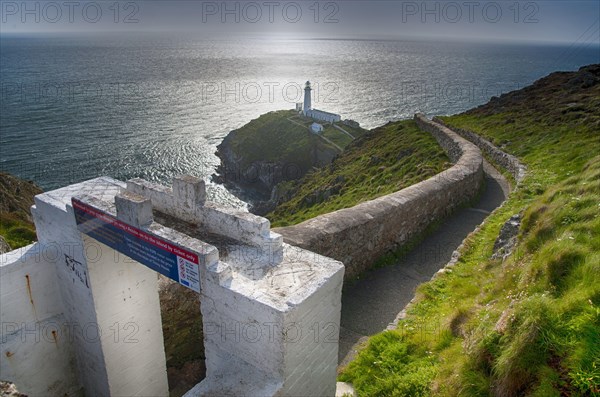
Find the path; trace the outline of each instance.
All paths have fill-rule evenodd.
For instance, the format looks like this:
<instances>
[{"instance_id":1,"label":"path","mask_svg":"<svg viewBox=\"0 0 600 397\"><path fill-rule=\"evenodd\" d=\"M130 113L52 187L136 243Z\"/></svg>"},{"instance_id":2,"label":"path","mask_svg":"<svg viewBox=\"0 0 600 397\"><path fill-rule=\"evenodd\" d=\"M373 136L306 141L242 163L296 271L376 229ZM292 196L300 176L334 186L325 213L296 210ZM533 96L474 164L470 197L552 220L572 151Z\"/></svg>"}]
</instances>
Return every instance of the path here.
<instances>
[{"instance_id":1,"label":"path","mask_svg":"<svg viewBox=\"0 0 600 397\"><path fill-rule=\"evenodd\" d=\"M352 139L354 140L355 138L354 136L342 128L335 124L332 124L334 127L335 128L339 130L347 135Z\"/></svg>"},{"instance_id":2,"label":"path","mask_svg":"<svg viewBox=\"0 0 600 397\"><path fill-rule=\"evenodd\" d=\"M484 190L478 202L474 207L462 209L447 219L437 230L427 237L397 264L373 270L362 275L360 280L354 284L344 288L342 299L342 310L339 349L339 362L345 364L356 354L353 345L363 338L381 332L395 319L397 315L413 298L415 289L419 284L427 281L450 260L452 252L461 244L462 240L496 208L504 201L509 192L508 182L497 170L484 160L484 169L486 173Z\"/></svg>"},{"instance_id":3,"label":"path","mask_svg":"<svg viewBox=\"0 0 600 397\"><path fill-rule=\"evenodd\" d=\"M310 128L300 123L295 121L290 118L287 119L287 120L304 128L307 128L311 134L317 135L319 137L335 147L341 152L343 152L343 148L342 148L321 134L314 134Z\"/></svg>"}]
</instances>

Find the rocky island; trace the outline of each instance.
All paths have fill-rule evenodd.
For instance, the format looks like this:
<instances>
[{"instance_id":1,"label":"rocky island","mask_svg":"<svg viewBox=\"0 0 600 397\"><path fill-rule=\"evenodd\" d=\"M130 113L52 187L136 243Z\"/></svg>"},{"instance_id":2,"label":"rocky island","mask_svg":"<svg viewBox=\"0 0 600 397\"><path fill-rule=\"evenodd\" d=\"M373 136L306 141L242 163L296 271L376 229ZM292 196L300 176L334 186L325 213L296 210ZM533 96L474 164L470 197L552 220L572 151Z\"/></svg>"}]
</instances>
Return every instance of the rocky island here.
<instances>
[{"instance_id":1,"label":"rocky island","mask_svg":"<svg viewBox=\"0 0 600 397\"><path fill-rule=\"evenodd\" d=\"M310 128L316 123L311 118L304 116L293 110L281 110L265 114L238 129L231 131L217 148L217 155L222 161L213 180L225 184L232 192L251 204L251 211L257 214L265 214L273 209L281 194L276 188L279 184L300 179L310 171L327 165L353 141L367 132L355 122L348 120L341 122L323 124L321 131L314 131Z\"/></svg>"}]
</instances>

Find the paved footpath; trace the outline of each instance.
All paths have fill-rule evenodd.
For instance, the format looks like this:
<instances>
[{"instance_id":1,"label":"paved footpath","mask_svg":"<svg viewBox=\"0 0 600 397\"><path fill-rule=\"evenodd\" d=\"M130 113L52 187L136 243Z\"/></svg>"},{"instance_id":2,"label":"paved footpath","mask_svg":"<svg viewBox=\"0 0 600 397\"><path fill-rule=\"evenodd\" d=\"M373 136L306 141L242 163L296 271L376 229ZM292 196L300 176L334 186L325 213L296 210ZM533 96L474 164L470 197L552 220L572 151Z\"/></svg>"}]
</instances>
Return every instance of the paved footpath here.
<instances>
[{"instance_id":1,"label":"paved footpath","mask_svg":"<svg viewBox=\"0 0 600 397\"><path fill-rule=\"evenodd\" d=\"M484 169L486 173L484 190L479 201L474 207L462 209L448 218L437 230L427 237L400 261L396 264L366 272L359 281L344 288L342 299L342 309L339 351L339 363L346 364L355 354L354 345L368 336L381 332L395 319L397 315L411 300L418 285L428 280L450 260L452 252L460 245L465 237L505 200L509 192L509 184L500 173L484 160Z\"/></svg>"}]
</instances>

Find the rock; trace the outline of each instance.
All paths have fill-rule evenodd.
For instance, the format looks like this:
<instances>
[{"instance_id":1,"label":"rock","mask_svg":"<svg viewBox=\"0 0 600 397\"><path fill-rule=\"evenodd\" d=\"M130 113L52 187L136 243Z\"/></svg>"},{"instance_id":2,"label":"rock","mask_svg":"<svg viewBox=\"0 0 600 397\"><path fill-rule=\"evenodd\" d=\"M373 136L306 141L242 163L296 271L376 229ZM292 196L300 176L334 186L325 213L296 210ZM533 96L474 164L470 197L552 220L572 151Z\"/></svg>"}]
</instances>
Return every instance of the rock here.
<instances>
[{"instance_id":1,"label":"rock","mask_svg":"<svg viewBox=\"0 0 600 397\"><path fill-rule=\"evenodd\" d=\"M334 183L337 184L344 184L346 180L344 176L343 175L339 175L335 178Z\"/></svg>"},{"instance_id":2,"label":"rock","mask_svg":"<svg viewBox=\"0 0 600 397\"><path fill-rule=\"evenodd\" d=\"M0 396L5 397L26 397L28 396L19 392L14 384L10 382L4 381L0 381Z\"/></svg>"},{"instance_id":3,"label":"rock","mask_svg":"<svg viewBox=\"0 0 600 397\"><path fill-rule=\"evenodd\" d=\"M511 255L517 242L517 235L518 235L521 223L521 214L516 214L511 217L502 227L499 235L494 244L492 259L504 259L510 255Z\"/></svg>"},{"instance_id":4,"label":"rock","mask_svg":"<svg viewBox=\"0 0 600 397\"><path fill-rule=\"evenodd\" d=\"M404 158L413 154L414 150L415 149L404 149L397 153L396 160L399 161Z\"/></svg>"},{"instance_id":5,"label":"rock","mask_svg":"<svg viewBox=\"0 0 600 397\"><path fill-rule=\"evenodd\" d=\"M534 114L542 114L543 121L548 122L550 118L560 122L560 115L555 111L561 107L561 102L581 99L582 91L590 91L595 89L600 83L600 65L595 64L582 67L576 72L555 72L536 81L532 84L521 89L503 94L498 97L492 97L488 103L467 111L466 114L491 115L502 113L510 114L516 111L521 112L526 111L532 113L531 117L535 120ZM586 106L587 113L593 112L592 106Z\"/></svg>"},{"instance_id":6,"label":"rock","mask_svg":"<svg viewBox=\"0 0 600 397\"><path fill-rule=\"evenodd\" d=\"M258 215L264 215L274 209L282 196L278 195L277 188L279 184L298 180L311 170L329 165L338 154L338 150L328 145L308 132L298 128L289 119L296 116L293 111L279 111L265 114L236 130L231 131L217 147L216 155L220 158L221 162L212 178L214 182L223 184L237 197L250 204L250 211Z\"/></svg>"},{"instance_id":7,"label":"rock","mask_svg":"<svg viewBox=\"0 0 600 397\"><path fill-rule=\"evenodd\" d=\"M9 213L26 222L33 225L33 220L31 216L30 208L34 203L34 196L43 192L42 190L30 181L23 180L14 176L0 172L0 212Z\"/></svg>"},{"instance_id":8,"label":"rock","mask_svg":"<svg viewBox=\"0 0 600 397\"><path fill-rule=\"evenodd\" d=\"M579 69L580 73L582 71L588 72L598 77L600 77L600 64L590 64L592 65L583 66Z\"/></svg>"},{"instance_id":9,"label":"rock","mask_svg":"<svg viewBox=\"0 0 600 397\"><path fill-rule=\"evenodd\" d=\"M310 207L318 202L319 192L320 191L315 191L306 196L302 199L302 205L306 207Z\"/></svg>"},{"instance_id":10,"label":"rock","mask_svg":"<svg viewBox=\"0 0 600 397\"><path fill-rule=\"evenodd\" d=\"M574 77L568 81L569 85L576 88L589 88L599 83L600 82L600 78L596 77L595 75L588 71L581 71Z\"/></svg>"},{"instance_id":11,"label":"rock","mask_svg":"<svg viewBox=\"0 0 600 397\"><path fill-rule=\"evenodd\" d=\"M514 302L512 301L511 301L507 309L504 310L500 316L500 317L494 327L495 331L501 334L505 333L507 329L509 324L512 320Z\"/></svg>"},{"instance_id":12,"label":"rock","mask_svg":"<svg viewBox=\"0 0 600 397\"><path fill-rule=\"evenodd\" d=\"M336 387L336 392L335 396L338 397L352 397L356 396L356 393L354 389L350 384L343 382L337 382Z\"/></svg>"},{"instance_id":13,"label":"rock","mask_svg":"<svg viewBox=\"0 0 600 397\"><path fill-rule=\"evenodd\" d=\"M381 163L382 160L377 156L371 156L369 163L369 165L375 165Z\"/></svg>"},{"instance_id":14,"label":"rock","mask_svg":"<svg viewBox=\"0 0 600 397\"><path fill-rule=\"evenodd\" d=\"M181 395L204 378L205 374L204 351L202 322L199 295L195 292L161 275L159 275L159 294L167 369L167 374L172 395Z\"/></svg>"},{"instance_id":15,"label":"rock","mask_svg":"<svg viewBox=\"0 0 600 397\"><path fill-rule=\"evenodd\" d=\"M360 128L360 124L356 121L348 119L346 119L342 121L342 124L344 124L348 126L356 128Z\"/></svg>"},{"instance_id":16,"label":"rock","mask_svg":"<svg viewBox=\"0 0 600 397\"><path fill-rule=\"evenodd\" d=\"M0 236L0 254L3 254L12 250L10 246L2 236Z\"/></svg>"}]
</instances>

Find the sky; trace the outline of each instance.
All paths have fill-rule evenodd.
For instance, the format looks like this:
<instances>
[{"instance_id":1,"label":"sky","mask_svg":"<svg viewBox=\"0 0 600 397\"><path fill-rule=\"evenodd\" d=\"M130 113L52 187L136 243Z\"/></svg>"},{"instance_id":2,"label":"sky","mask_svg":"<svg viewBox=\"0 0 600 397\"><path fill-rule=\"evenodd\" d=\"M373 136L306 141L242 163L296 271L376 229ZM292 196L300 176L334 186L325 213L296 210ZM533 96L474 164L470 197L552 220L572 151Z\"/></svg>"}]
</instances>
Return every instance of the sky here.
<instances>
[{"instance_id":1,"label":"sky","mask_svg":"<svg viewBox=\"0 0 600 397\"><path fill-rule=\"evenodd\" d=\"M572 1L406 1L402 0L376 1L197 1L193 0L97 1L58 0L54 1L1 1L0 34L50 33L139 32L166 32L183 33L209 37L253 36L271 39L288 38L374 39L421 39L475 41L512 42L585 43L592 46L600 44L600 0Z\"/></svg>"}]
</instances>

